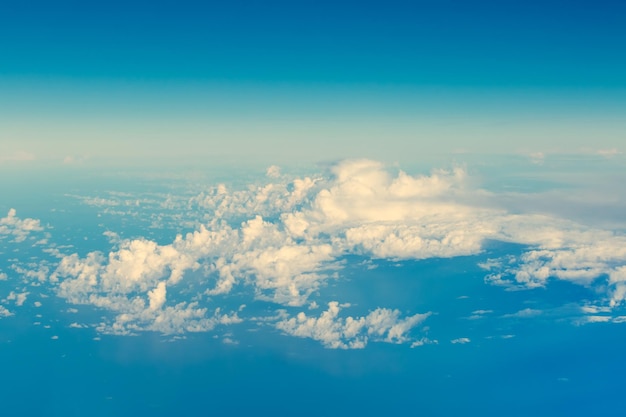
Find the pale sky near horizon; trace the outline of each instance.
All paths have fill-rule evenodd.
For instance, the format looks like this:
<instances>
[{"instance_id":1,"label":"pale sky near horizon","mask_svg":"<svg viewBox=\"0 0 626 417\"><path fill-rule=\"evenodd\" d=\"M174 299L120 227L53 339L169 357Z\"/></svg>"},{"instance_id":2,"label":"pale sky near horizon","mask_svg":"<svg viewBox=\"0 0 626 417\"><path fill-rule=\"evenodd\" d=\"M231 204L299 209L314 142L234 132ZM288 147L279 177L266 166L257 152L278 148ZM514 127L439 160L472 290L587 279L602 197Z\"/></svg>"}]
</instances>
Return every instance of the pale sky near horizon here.
<instances>
[{"instance_id":1,"label":"pale sky near horizon","mask_svg":"<svg viewBox=\"0 0 626 417\"><path fill-rule=\"evenodd\" d=\"M100 91L88 99L77 98L55 105L56 92L35 103L20 103L12 109L5 105L0 132L1 162L21 160L63 161L68 159L114 159L162 158L237 157L243 162L290 163L357 157L364 157L403 162L465 152L486 154L591 153L599 151L621 152L626 128L626 118L621 116L622 104L602 97L586 101L583 93L569 99L553 100L543 94L527 97L505 93L485 98L478 92L475 101L458 92L445 95L432 92L412 94L368 93L355 89L353 96L326 91L309 100L311 95L293 88L289 97L272 97L272 88L260 92L241 90L223 106L211 94L173 95L173 102L167 102L168 92L152 92L154 104L148 94L132 94L127 98ZM76 95L89 94L90 89L81 89Z\"/></svg>"},{"instance_id":2,"label":"pale sky near horizon","mask_svg":"<svg viewBox=\"0 0 626 417\"><path fill-rule=\"evenodd\" d=\"M0 56L0 164L26 160L54 162L91 159L112 161L172 158L182 164L188 158L232 158L244 163L287 163L363 157L403 162L465 152L492 154L582 152L621 152L626 130L626 67L623 7L612 2L596 2L592 7L570 2L473 2L471 8L463 2L396 2L384 5L359 2L265 2L186 4L163 2L88 5L67 0L50 5L45 2L11 5L0 18Z\"/></svg>"}]
</instances>

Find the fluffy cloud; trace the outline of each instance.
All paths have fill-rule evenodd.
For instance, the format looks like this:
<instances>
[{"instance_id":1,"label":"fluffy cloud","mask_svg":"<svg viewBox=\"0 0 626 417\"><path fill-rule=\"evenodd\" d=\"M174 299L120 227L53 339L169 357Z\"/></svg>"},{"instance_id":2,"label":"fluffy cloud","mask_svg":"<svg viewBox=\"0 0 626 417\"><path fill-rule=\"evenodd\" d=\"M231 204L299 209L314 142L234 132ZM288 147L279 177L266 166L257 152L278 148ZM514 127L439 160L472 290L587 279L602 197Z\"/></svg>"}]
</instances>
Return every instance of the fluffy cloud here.
<instances>
[{"instance_id":1,"label":"fluffy cloud","mask_svg":"<svg viewBox=\"0 0 626 417\"><path fill-rule=\"evenodd\" d=\"M10 209L6 217L0 218L0 239L4 236L12 236L16 242L21 242L25 240L30 233L44 230L39 220L28 218L22 220L16 216L16 209Z\"/></svg>"},{"instance_id":2,"label":"fluffy cloud","mask_svg":"<svg viewBox=\"0 0 626 417\"><path fill-rule=\"evenodd\" d=\"M13 291L11 291L5 300L14 301L16 306L22 306L26 300L28 295L29 295L29 292L20 293L16 293Z\"/></svg>"},{"instance_id":3,"label":"fluffy cloud","mask_svg":"<svg viewBox=\"0 0 626 417\"><path fill-rule=\"evenodd\" d=\"M177 237L171 245L159 245L155 242L144 239L127 240L120 243L120 249L105 256L98 252L92 252L82 259L76 254L63 257L51 278L52 283L58 281L57 294L75 304L88 304L118 313L113 323L101 323L99 331L116 334L128 334L144 330L158 331L166 334L188 331L204 331L212 329L218 324L231 324L240 321L236 315L220 314L219 307L211 317L206 316L208 308L199 306L197 302L182 302L167 306L167 285L178 285L186 271L200 268L197 260L223 248L230 231L211 232L202 227L200 231Z\"/></svg>"},{"instance_id":4,"label":"fluffy cloud","mask_svg":"<svg viewBox=\"0 0 626 417\"><path fill-rule=\"evenodd\" d=\"M480 265L490 273L486 279L490 282L502 285L514 285L529 288L545 286L550 279L566 280L580 285L589 286L599 279L608 278L607 296L611 306L619 305L626 295L626 236L606 231L588 228L578 224L553 220L545 222L551 226L537 226L530 228L523 228L510 240L531 245L535 247L517 256L509 256L490 260ZM560 223L556 227L553 223Z\"/></svg>"},{"instance_id":5,"label":"fluffy cloud","mask_svg":"<svg viewBox=\"0 0 626 417\"><path fill-rule=\"evenodd\" d=\"M309 205L298 211L283 214L282 219L290 233L298 237L314 236L320 233L339 232L372 224L381 225L415 225L436 224L443 219L461 219L477 209L453 200L462 200L468 197L464 187L466 175L462 168L451 171L435 171L429 176L413 177L401 171L394 178L380 163L364 160L341 162L332 169L332 176L316 194Z\"/></svg>"},{"instance_id":6,"label":"fluffy cloud","mask_svg":"<svg viewBox=\"0 0 626 417\"><path fill-rule=\"evenodd\" d=\"M0 318L12 316L14 314L7 309L3 306L0 305Z\"/></svg>"},{"instance_id":7,"label":"fluffy cloud","mask_svg":"<svg viewBox=\"0 0 626 417\"><path fill-rule=\"evenodd\" d=\"M301 311L296 317L278 321L275 326L287 334L300 337L310 338L319 341L326 347L330 348L353 349L364 348L370 340L392 343L402 343L410 341L408 334L412 329L423 322L432 313L418 314L404 318L400 318L400 311L381 308L377 308L366 316L354 318L350 316L343 318L338 317L342 307L336 301L328 303L328 309L318 317L310 317Z\"/></svg>"},{"instance_id":8,"label":"fluffy cloud","mask_svg":"<svg viewBox=\"0 0 626 417\"><path fill-rule=\"evenodd\" d=\"M240 321L236 314L209 313L206 298L229 294L238 284L252 288L256 297L282 305L299 306L315 302L311 297L341 266L341 257L350 254L389 259L420 259L480 254L487 239L526 245L523 254L494 259L483 263L488 282L523 288L545 286L552 279L560 279L583 285L591 285L603 276L609 281L605 291L608 305L618 306L626 296L626 237L548 216L532 214L512 214L498 207L496 196L474 186L464 169L437 170L428 175L410 175L402 171L392 173L380 163L366 160L352 160L335 164L326 175L290 179L273 166L269 169L264 183L235 191L220 183L188 200L187 211L203 214L204 222L195 232L177 236L170 244L163 245L148 239L120 240L112 231L106 234L118 248L108 253L93 252L83 257L73 254L62 257L57 268L50 276L50 282L58 282L57 294L75 304L89 304L115 312L114 321L100 324L101 331L121 334L150 330L173 333L211 329L216 325ZM403 343L406 332L420 321L420 315L400 320L397 310L377 309L365 317L340 319L340 304L332 303L320 317L309 317L302 313L293 318L281 320L277 325L284 332L321 341L325 346L348 348L364 346L369 339ZM204 277L193 302L175 303L182 289L199 283L188 281L191 270ZM3 224L16 223L14 210ZM38 222L20 229L37 229Z\"/></svg>"}]
</instances>

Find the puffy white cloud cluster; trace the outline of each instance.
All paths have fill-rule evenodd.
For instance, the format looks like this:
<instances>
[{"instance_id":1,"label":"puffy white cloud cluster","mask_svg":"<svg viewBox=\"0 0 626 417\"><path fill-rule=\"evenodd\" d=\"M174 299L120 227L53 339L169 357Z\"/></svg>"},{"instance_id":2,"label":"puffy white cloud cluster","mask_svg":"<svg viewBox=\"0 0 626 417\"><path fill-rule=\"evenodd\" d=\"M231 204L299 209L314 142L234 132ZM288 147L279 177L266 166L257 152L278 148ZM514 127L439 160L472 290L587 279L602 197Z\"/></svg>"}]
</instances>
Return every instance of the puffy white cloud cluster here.
<instances>
[{"instance_id":1,"label":"puffy white cloud cluster","mask_svg":"<svg viewBox=\"0 0 626 417\"><path fill-rule=\"evenodd\" d=\"M58 283L58 294L75 304L90 304L120 313L112 331L120 333L139 329L125 324L133 320L141 322L145 328L155 328L150 320L157 320L157 312L173 307L167 303L167 290L176 289L186 272L200 270L214 279L216 285L206 288L203 295L227 294L238 283L250 284L258 298L292 306L303 305L337 266L335 261L349 252L369 252L378 257L418 258L472 253L480 249L480 241L446 226L427 228L431 216L461 215L448 199L461 192L465 175L462 170L436 172L431 176L413 177L401 172L395 179L380 164L369 161L352 161L336 165L329 178L298 178L283 182L278 169L270 169L268 176L282 181L231 192L221 184L207 194L202 194L190 201L209 213L213 218L196 232L177 237L171 244L161 245L146 239L119 241L119 249L106 255L95 251L82 258L75 254L63 257L49 280ZM201 317L197 312L192 314L189 305L178 305L177 311L195 326ZM238 228L224 221L239 217L245 219ZM275 220L263 219L263 215ZM160 317L160 323L168 321Z\"/></svg>"},{"instance_id":2,"label":"puffy white cloud cluster","mask_svg":"<svg viewBox=\"0 0 626 417\"><path fill-rule=\"evenodd\" d=\"M418 314L404 318L400 318L400 311L383 308L378 308L371 312L367 316L354 318L350 316L344 318L338 317L342 307L337 301L328 303L328 309L318 317L310 317L301 311L296 317L278 321L275 327L290 335L313 339L318 341L328 348L355 349L364 348L369 340L393 343L403 343L411 340L408 334L412 329L422 323L432 313Z\"/></svg>"},{"instance_id":3,"label":"puffy white cloud cluster","mask_svg":"<svg viewBox=\"0 0 626 417\"><path fill-rule=\"evenodd\" d=\"M198 260L218 251L229 238L230 230L210 231L202 227L200 231L177 237L172 244L163 246L146 239L121 241L119 250L109 253L108 258L99 252L92 252L82 259L76 254L63 257L54 273L50 277L50 282L58 282L57 294L75 304L89 304L118 313L113 324L104 324L99 327L101 331L118 334L125 334L143 330L153 330L168 334L189 331L203 331L212 329L215 325L235 323L241 320L235 315L220 314L218 307L213 316L207 317L208 308L199 306L197 302L182 302L166 306L168 285L176 287L187 270L197 270L200 266Z\"/></svg>"},{"instance_id":4,"label":"puffy white cloud cluster","mask_svg":"<svg viewBox=\"0 0 626 417\"><path fill-rule=\"evenodd\" d=\"M28 295L29 295L29 292L19 293L17 293L13 291L11 291L4 301L13 301L17 307L22 306L26 300Z\"/></svg>"},{"instance_id":5,"label":"puffy white cloud cluster","mask_svg":"<svg viewBox=\"0 0 626 417\"><path fill-rule=\"evenodd\" d=\"M546 219L545 226L538 226L530 228L524 228L513 237L517 242L533 245L532 249L526 251L519 256L507 256L503 258L490 260L480 265L490 273L486 279L494 284L515 285L530 288L545 286L549 279L558 279L588 286L599 280L607 279L609 304L615 306L621 303L626 296L626 236L616 234L612 232L587 228L578 224Z\"/></svg>"},{"instance_id":6,"label":"puffy white cloud cluster","mask_svg":"<svg viewBox=\"0 0 626 417\"><path fill-rule=\"evenodd\" d=\"M0 318L7 317L9 317L13 315L10 311L3 306L0 305Z\"/></svg>"},{"instance_id":7,"label":"puffy white cloud cluster","mask_svg":"<svg viewBox=\"0 0 626 417\"><path fill-rule=\"evenodd\" d=\"M307 201L322 182L322 178L315 178L307 177L294 179L290 181L282 181L278 170L272 166L268 171L268 178L278 181L260 185L250 185L246 190L231 190L224 184L220 184L211 188L207 191L202 192L189 200L189 207L206 211L213 218L233 219L248 218L256 216L269 217L295 210Z\"/></svg>"},{"instance_id":8,"label":"puffy white cloud cluster","mask_svg":"<svg viewBox=\"0 0 626 417\"><path fill-rule=\"evenodd\" d=\"M412 258L445 257L470 254L480 251L483 236L496 232L488 220L494 213L494 209L480 208L474 204L475 197L468 193L466 182L467 176L464 170L436 171L429 176L411 176L401 171L393 177L382 165L373 161L344 161L332 168L332 176L316 194L309 205L296 212L284 213L281 218L289 234L309 241L323 235L329 235L340 239L335 242L344 251L365 254L380 258Z\"/></svg>"},{"instance_id":9,"label":"puffy white cloud cluster","mask_svg":"<svg viewBox=\"0 0 626 417\"><path fill-rule=\"evenodd\" d=\"M6 217L0 218L0 239L6 236L13 236L15 242L21 242L25 240L30 233L44 230L39 221L31 218L21 219L16 216L16 209L10 209Z\"/></svg>"},{"instance_id":10,"label":"puffy white cloud cluster","mask_svg":"<svg viewBox=\"0 0 626 417\"><path fill-rule=\"evenodd\" d=\"M100 327L105 331L121 334L143 330L153 330L171 333L208 329L220 323L228 323L240 320L234 315L209 314L203 303L210 297L227 294L239 284L252 288L256 297L283 305L300 306L306 303L341 264L340 259L347 254L358 254L372 258L419 259L479 254L488 239L530 246L522 255L490 260L482 265L489 271L488 281L528 287L543 286L551 278L587 285L604 276L608 277L610 303L617 306L626 296L626 240L624 236L550 217L533 214L512 214L496 206L497 196L474 187L464 169L440 170L427 175L413 176L401 171L393 174L380 163L367 160L352 160L335 164L327 175L288 179L275 166L267 171L267 183L233 191L221 184L189 200L188 209L204 212L205 223L195 232L177 236L172 243L163 246L147 239L113 240L119 248L107 254L94 252L82 258L75 254L63 257L49 279L58 284L58 294L74 304L89 304L114 311L117 315L113 323L105 323ZM295 318L280 321L277 326L286 333L316 339L330 347L360 347L369 339L399 342L407 330L418 323L418 318L400 319L395 310L378 309L366 317L339 319L339 304L332 304L319 318L311 318L302 313ZM194 279L204 285L192 301L176 303L171 302ZM386 324L375 327L377 318Z\"/></svg>"}]
</instances>

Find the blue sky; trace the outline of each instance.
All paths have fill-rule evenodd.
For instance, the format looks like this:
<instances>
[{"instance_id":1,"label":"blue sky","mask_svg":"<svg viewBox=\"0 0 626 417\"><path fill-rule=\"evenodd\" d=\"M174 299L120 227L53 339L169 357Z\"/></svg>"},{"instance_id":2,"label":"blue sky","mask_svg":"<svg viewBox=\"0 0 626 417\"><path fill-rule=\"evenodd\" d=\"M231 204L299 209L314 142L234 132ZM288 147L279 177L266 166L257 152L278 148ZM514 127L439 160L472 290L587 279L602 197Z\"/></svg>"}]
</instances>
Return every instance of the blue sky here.
<instances>
[{"instance_id":1,"label":"blue sky","mask_svg":"<svg viewBox=\"0 0 626 417\"><path fill-rule=\"evenodd\" d=\"M452 1L378 2L108 2L33 2L8 4L0 17L0 77L2 120L0 139L5 161L19 159L54 160L95 158L116 159L174 158L178 164L193 156L238 158L251 163L260 158L269 163L360 156L407 162L406 153L431 156L462 151L485 153L555 152L618 148L624 138L626 99L626 31L623 27L624 6L617 2L458 2Z\"/></svg>"}]
</instances>

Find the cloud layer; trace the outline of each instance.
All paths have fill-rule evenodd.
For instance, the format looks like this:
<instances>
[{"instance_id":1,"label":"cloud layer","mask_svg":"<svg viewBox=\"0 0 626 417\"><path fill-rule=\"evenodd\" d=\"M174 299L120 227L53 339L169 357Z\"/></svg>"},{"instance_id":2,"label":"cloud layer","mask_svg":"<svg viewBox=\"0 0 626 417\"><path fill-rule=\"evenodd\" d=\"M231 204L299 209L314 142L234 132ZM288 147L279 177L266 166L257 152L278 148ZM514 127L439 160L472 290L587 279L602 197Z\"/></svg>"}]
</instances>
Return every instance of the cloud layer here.
<instances>
[{"instance_id":1,"label":"cloud layer","mask_svg":"<svg viewBox=\"0 0 626 417\"><path fill-rule=\"evenodd\" d=\"M256 299L291 311L310 302L328 303L315 297L330 279L342 279L342 260L348 255L359 255L370 259L411 260L453 257L482 254L487 240L520 244L523 252L481 262L488 283L514 288L533 288L547 286L551 280L562 280L585 286L598 286L598 304L617 309L626 297L626 236L541 214L510 213L497 204L498 195L476 187L464 169L436 170L427 175L411 175L370 160L351 160L338 163L324 173L294 179L282 174L278 167L269 167L265 181L236 190L220 183L186 200L167 198L162 208L196 216L201 222L193 232L177 235L168 245L146 238L122 239L112 231L105 232L113 247L109 252L63 254L47 276L57 295L74 304L90 305L111 312L113 317L98 324L99 331L118 334L154 331L170 334L212 330L215 326L241 323L238 311L223 312L219 300L230 295L236 288L250 291ZM371 341L398 343L419 343L410 333L431 313L423 312L403 317L398 310L376 305L366 316L341 318L342 304L334 300L317 318L302 312L276 318L271 324L286 334L314 339L331 348L361 348ZM43 230L37 220L18 220L13 209L0 223L0 235L13 236L16 241L24 240L30 231ZM113 199L84 198L84 204L126 207ZM127 201L136 201L133 211L142 203L124 195ZM179 215L181 224L190 222Z\"/></svg>"},{"instance_id":2,"label":"cloud layer","mask_svg":"<svg viewBox=\"0 0 626 417\"><path fill-rule=\"evenodd\" d=\"M0 239L8 236L13 238L15 242L24 242L30 233L35 232L42 231L43 228L38 220L30 218L22 219L18 217L15 209L10 209L6 217L0 218Z\"/></svg>"}]
</instances>

